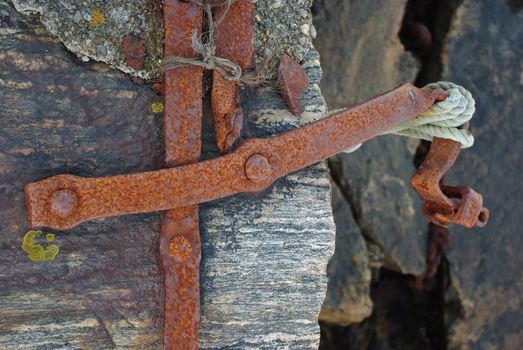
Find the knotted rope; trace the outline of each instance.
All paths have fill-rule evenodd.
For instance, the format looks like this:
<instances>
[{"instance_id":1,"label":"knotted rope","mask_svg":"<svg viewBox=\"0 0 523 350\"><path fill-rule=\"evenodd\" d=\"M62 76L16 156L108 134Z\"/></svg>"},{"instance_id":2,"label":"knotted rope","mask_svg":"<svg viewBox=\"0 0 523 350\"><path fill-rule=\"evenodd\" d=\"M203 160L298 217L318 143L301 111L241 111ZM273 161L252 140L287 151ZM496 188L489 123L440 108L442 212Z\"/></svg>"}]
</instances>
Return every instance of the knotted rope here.
<instances>
[{"instance_id":1,"label":"knotted rope","mask_svg":"<svg viewBox=\"0 0 523 350\"><path fill-rule=\"evenodd\" d=\"M208 70L217 70L228 80L236 81L240 80L242 73L241 67L227 59L216 56L216 47L214 41L214 33L218 25L222 22L229 10L234 0L225 1L219 5L224 7L222 15L215 20L212 13L212 8L218 6L213 4L195 0L190 1L203 8L206 14L208 25L208 31L199 36L195 29L191 37L192 46L194 50L200 57L198 58L192 58L176 56L169 56L165 57L162 63L162 68L163 72L172 69L188 66L198 66ZM206 38L205 43L203 40L204 34L206 34Z\"/></svg>"},{"instance_id":2,"label":"knotted rope","mask_svg":"<svg viewBox=\"0 0 523 350\"><path fill-rule=\"evenodd\" d=\"M463 87L450 82L437 82L426 85L425 88L435 89L440 88L449 93L449 95L445 100L437 102L425 112L394 129L388 132L389 133L431 141L435 137L450 139L462 144L462 148L467 148L472 146L474 142L474 138L468 130L458 128L471 119L475 111L475 102L471 94Z\"/></svg>"},{"instance_id":3,"label":"knotted rope","mask_svg":"<svg viewBox=\"0 0 523 350\"><path fill-rule=\"evenodd\" d=\"M216 48L214 40L214 34L217 27L224 19L231 7L237 0L225 0L221 2L213 2L201 0L190 0L188 1L200 7L204 10L207 19L208 27L208 31L199 35L195 29L191 37L192 47L199 57L195 58L182 57L178 56L166 56L163 60L161 68L162 74L171 69L189 66L196 66L201 67L207 70L216 70L220 72L224 78L231 81L235 81L239 84L250 86L255 86L269 83L262 77L262 71L268 63L269 59L263 60L261 65L255 65L254 71L247 74L243 73L241 67L237 64L225 58L216 56ZM215 19L212 10L216 7L224 7L221 16Z\"/></svg>"},{"instance_id":4,"label":"knotted rope","mask_svg":"<svg viewBox=\"0 0 523 350\"><path fill-rule=\"evenodd\" d=\"M435 89L439 88L449 93L449 95L445 100L436 102L426 111L418 116L387 132L384 134L393 134L426 140L431 141L435 137L454 140L462 145L462 148L467 148L472 146L474 142L474 138L468 130L458 128L471 119L475 111L475 102L471 94L463 87L450 82L437 82L426 85L425 88ZM362 145L360 144L345 151L347 154L356 150Z\"/></svg>"}]
</instances>

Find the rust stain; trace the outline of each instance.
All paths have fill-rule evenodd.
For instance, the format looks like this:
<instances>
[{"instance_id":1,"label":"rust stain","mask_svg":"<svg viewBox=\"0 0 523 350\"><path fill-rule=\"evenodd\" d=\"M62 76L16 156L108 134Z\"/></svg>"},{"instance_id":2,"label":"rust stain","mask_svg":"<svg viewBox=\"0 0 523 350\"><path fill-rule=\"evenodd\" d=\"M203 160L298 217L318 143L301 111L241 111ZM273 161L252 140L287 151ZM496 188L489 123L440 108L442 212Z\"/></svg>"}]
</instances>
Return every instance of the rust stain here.
<instances>
[{"instance_id":1,"label":"rust stain","mask_svg":"<svg viewBox=\"0 0 523 350\"><path fill-rule=\"evenodd\" d=\"M215 34L216 55L227 59L239 65L242 70L246 70L251 62L254 49L253 28L253 20L254 4L253 0L235 1L231 6L223 19L216 28ZM217 71L213 71L213 83L211 97L211 103L217 147L222 154L227 152L240 135L243 124L243 112L240 105L239 87L236 82L227 80ZM214 8L213 15L215 19L223 18L225 9L222 5Z\"/></svg>"},{"instance_id":2,"label":"rust stain","mask_svg":"<svg viewBox=\"0 0 523 350\"><path fill-rule=\"evenodd\" d=\"M300 101L300 97L309 84L309 79L303 67L294 61L288 56L284 54L280 58L279 73L278 80L281 94L291 112L296 116L298 116L304 113L304 108Z\"/></svg>"},{"instance_id":3,"label":"rust stain","mask_svg":"<svg viewBox=\"0 0 523 350\"><path fill-rule=\"evenodd\" d=\"M12 148L7 151L7 153L14 154L21 154L27 156L33 153L34 153L35 150L32 148L21 148L23 149L16 148Z\"/></svg>"},{"instance_id":4,"label":"rust stain","mask_svg":"<svg viewBox=\"0 0 523 350\"><path fill-rule=\"evenodd\" d=\"M408 83L367 102L304 126L267 139L250 139L241 144L235 152L213 159L187 165L200 155L194 152L194 147L189 147L195 154L183 166L155 171L98 178L83 178L71 175L58 175L26 186L26 200L31 226L46 226L58 229L67 229L89 219L186 207L243 192L257 192L267 187L279 177L320 161L379 135L424 112L437 100L445 99L448 95L442 90L419 89ZM50 210L54 193L65 189L74 192L78 199L78 207L65 217L59 216ZM263 156L269 165L257 161L249 165L249 159L255 155ZM168 152L175 160L178 154ZM180 115L187 117L181 110Z\"/></svg>"}]
</instances>

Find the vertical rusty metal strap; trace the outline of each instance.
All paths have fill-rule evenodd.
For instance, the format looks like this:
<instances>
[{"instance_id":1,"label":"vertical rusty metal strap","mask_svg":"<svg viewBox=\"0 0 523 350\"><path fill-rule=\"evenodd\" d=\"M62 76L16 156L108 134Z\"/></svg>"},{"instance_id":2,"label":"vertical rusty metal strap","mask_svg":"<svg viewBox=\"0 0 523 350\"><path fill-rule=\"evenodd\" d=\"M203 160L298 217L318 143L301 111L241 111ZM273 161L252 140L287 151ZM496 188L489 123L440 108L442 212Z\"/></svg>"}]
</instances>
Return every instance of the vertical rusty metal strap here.
<instances>
[{"instance_id":1,"label":"vertical rusty metal strap","mask_svg":"<svg viewBox=\"0 0 523 350\"><path fill-rule=\"evenodd\" d=\"M254 5L253 0L244 0L233 3L223 19L216 28L215 35L216 55L227 59L239 65L245 71L251 63L253 52L253 17ZM237 82L226 80L216 69L213 73L213 82L211 102L216 140L216 145L221 153L226 153L239 136L243 122L243 112L240 106L239 95L239 87ZM213 18L221 18L224 14L224 7L216 7L213 13Z\"/></svg>"},{"instance_id":2,"label":"vertical rusty metal strap","mask_svg":"<svg viewBox=\"0 0 523 350\"><path fill-rule=\"evenodd\" d=\"M201 256L197 205L168 211L162 213L162 225L159 243L159 253L164 281L164 350L172 350L197 349L200 318L199 268ZM165 96L164 130L165 148L165 162L167 167L182 165L198 161L201 150L202 105L202 82L203 72L201 68L191 66L168 70L165 74L164 80ZM164 25L165 31L164 56L171 56L195 57L191 42L191 36L194 30L201 33L203 13L199 6L174 0L164 0Z\"/></svg>"}]
</instances>

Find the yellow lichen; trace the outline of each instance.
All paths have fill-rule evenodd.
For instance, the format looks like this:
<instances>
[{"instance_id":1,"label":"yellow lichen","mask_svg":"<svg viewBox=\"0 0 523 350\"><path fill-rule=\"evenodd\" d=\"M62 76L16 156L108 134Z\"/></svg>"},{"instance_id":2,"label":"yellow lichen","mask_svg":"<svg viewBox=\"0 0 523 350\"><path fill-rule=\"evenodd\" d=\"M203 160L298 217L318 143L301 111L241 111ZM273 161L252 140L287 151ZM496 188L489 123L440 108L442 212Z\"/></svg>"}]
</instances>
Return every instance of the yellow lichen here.
<instances>
[{"instance_id":1,"label":"yellow lichen","mask_svg":"<svg viewBox=\"0 0 523 350\"><path fill-rule=\"evenodd\" d=\"M92 27L96 27L105 22L105 17L101 11L97 9L96 9L92 11L91 16L91 21L90 23Z\"/></svg>"},{"instance_id":2,"label":"yellow lichen","mask_svg":"<svg viewBox=\"0 0 523 350\"><path fill-rule=\"evenodd\" d=\"M151 104L151 109L153 113L160 113L164 111L164 104L160 102L156 102Z\"/></svg>"},{"instance_id":3,"label":"yellow lichen","mask_svg":"<svg viewBox=\"0 0 523 350\"><path fill-rule=\"evenodd\" d=\"M38 261L51 260L55 258L59 252L59 248L55 245L51 245L44 248L44 247L40 245L35 242L35 238L42 234L42 231L29 231L25 234L22 245L22 249L28 254L29 259L34 261ZM49 241L54 240L54 234L47 234L45 238Z\"/></svg>"}]
</instances>

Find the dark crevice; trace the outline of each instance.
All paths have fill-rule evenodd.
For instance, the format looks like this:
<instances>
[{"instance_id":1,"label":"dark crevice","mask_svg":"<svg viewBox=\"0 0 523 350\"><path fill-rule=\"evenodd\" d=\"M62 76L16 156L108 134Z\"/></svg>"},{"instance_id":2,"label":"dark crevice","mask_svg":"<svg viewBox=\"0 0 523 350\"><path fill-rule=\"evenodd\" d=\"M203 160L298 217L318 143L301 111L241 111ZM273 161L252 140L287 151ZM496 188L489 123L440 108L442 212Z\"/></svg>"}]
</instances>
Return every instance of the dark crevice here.
<instances>
[{"instance_id":1,"label":"dark crevice","mask_svg":"<svg viewBox=\"0 0 523 350\"><path fill-rule=\"evenodd\" d=\"M407 4L402 26L399 36L406 50L409 51L419 59L421 63L421 67L414 84L420 87L432 82L438 81L442 77L444 48L445 42L450 26L453 15L462 2L462 0L410 0ZM427 33L430 38L427 38Z\"/></svg>"},{"instance_id":2,"label":"dark crevice","mask_svg":"<svg viewBox=\"0 0 523 350\"><path fill-rule=\"evenodd\" d=\"M321 339L320 350L358 349L413 349L442 350L447 349L447 320L458 317L462 311L459 303L449 305L445 297L451 289L448 263L444 254L449 245L449 235L447 230L428 225L427 269L423 275L418 277L409 276L384 268L374 271L371 293L374 306L372 315L361 323L345 327L325 324L321 324ZM399 36L405 48L420 60L421 68L414 84L419 87L441 79L443 69L445 40L450 28L452 17L463 0L408 0L402 26ZM349 203L353 216L365 239L370 242L376 243L371 225L363 219L361 206L349 181L344 174L339 159L334 158L329 161L332 179L339 187L345 199ZM418 166L427 154L430 144L423 141L417 151L414 160Z\"/></svg>"},{"instance_id":3,"label":"dark crevice","mask_svg":"<svg viewBox=\"0 0 523 350\"><path fill-rule=\"evenodd\" d=\"M446 349L446 334L443 323L435 323L434 319L443 320L444 301L438 297L438 290L443 288L447 281L444 269L440 269L435 277L436 286L428 291L421 291L412 287L414 277L405 275L386 269L380 269L378 273L377 280L371 284L371 296L374 303L373 314L363 322L346 327L322 324L322 336L320 350L345 350L349 349L360 350L364 349L375 350L396 349L394 350L410 349L415 350Z\"/></svg>"}]
</instances>

